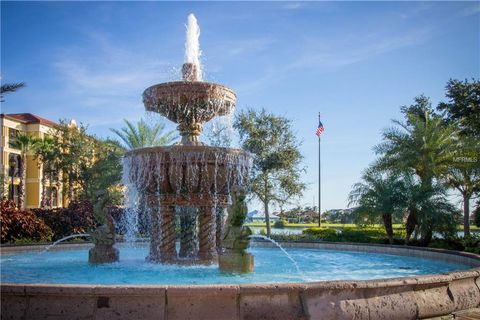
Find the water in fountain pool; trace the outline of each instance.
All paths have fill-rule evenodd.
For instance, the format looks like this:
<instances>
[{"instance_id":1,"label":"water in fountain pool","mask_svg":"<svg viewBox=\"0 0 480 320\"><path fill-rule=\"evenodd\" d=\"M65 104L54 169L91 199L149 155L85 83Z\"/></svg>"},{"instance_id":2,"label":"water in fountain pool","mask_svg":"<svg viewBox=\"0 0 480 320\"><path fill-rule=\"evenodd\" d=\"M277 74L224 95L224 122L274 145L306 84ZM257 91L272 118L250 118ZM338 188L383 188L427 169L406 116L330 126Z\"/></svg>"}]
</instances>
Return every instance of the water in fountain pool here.
<instances>
[{"instance_id":1,"label":"water in fountain pool","mask_svg":"<svg viewBox=\"0 0 480 320\"><path fill-rule=\"evenodd\" d=\"M304 275L299 274L290 260L277 248L252 247L250 251L255 257L255 272L248 274L225 274L219 271L217 266L184 266L156 264L144 262L149 247L145 245L136 248L118 245L122 259L117 263L93 266L88 263L88 248L52 250L38 256L34 252L2 253L1 258L1 283L54 283L77 284L214 284L241 283L279 283L330 280L375 279L441 273L468 269L468 266L441 261L410 257L379 254L311 249L288 249L289 254L298 264Z\"/></svg>"}]
</instances>

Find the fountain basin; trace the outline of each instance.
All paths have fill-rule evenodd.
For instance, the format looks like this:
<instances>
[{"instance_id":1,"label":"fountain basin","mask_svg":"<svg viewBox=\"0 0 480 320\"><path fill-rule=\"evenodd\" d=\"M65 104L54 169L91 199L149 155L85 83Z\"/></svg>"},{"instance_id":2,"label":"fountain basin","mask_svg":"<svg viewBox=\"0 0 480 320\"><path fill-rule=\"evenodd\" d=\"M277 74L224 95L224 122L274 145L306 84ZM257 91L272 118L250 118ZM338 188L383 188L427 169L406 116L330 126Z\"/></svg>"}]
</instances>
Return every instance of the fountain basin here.
<instances>
[{"instance_id":1,"label":"fountain basin","mask_svg":"<svg viewBox=\"0 0 480 320\"><path fill-rule=\"evenodd\" d=\"M48 284L15 284L5 278L5 260L9 255L10 248L2 248L2 316L17 318L19 314L34 319L50 316L66 319L73 313L79 318L98 319L119 319L118 314L141 319L359 319L413 319L445 315L455 311L477 307L480 303L480 259L478 255L441 250L397 246L324 243L281 243L295 259L299 257L297 250L313 254L324 255L329 252L320 249L335 250L335 254L354 254L367 255L366 263L376 264L375 254L382 253L398 261L406 261L414 257L464 265L461 270L453 268L451 272L433 275L417 274L398 278L398 273L387 279L318 281L322 278L308 279L304 282L293 280L282 283L238 283L238 276L225 275L227 280L223 284L203 285L180 285L171 283L160 285L125 285L118 282L114 285ZM256 272L262 271L262 256L275 265L279 264L277 260L263 254L271 244L261 243L262 248L256 248ZM319 265L315 262L310 267L326 277L336 274L335 269L329 271L325 269L327 259L323 255ZM215 267L198 267L187 267L198 270L197 279L201 280L210 272L219 272ZM362 268L359 263L346 262L337 264L337 271L345 264L357 270ZM288 276L294 269L284 257L286 270L283 274ZM151 268L188 268L150 264ZM116 264L100 268L114 270ZM57 279L58 275L51 270L51 279ZM421 266L430 260L419 260ZM427 270L427 274L440 271ZM166 274L157 272L158 278ZM80 263L87 264L84 257ZM279 282L276 278L268 282ZM411 272L405 269L403 275ZM23 274L19 268L17 275ZM62 250L56 253L66 253Z\"/></svg>"},{"instance_id":2,"label":"fountain basin","mask_svg":"<svg viewBox=\"0 0 480 320\"><path fill-rule=\"evenodd\" d=\"M144 91L143 96L143 100L146 110L159 113L175 123L185 122L189 123L193 122L202 123L208 122L216 116L228 115L234 111L236 102L236 95L233 90L225 86L219 84L201 81L175 81L173 82L163 83L151 86Z\"/></svg>"},{"instance_id":3,"label":"fountain basin","mask_svg":"<svg viewBox=\"0 0 480 320\"><path fill-rule=\"evenodd\" d=\"M124 168L128 168L128 177L131 183L141 192L152 195L157 195L163 201L177 205L194 205L198 203L213 202L226 206L229 200L229 191L235 186L245 186L248 179L248 172L251 162L251 153L240 149L204 146L194 146L174 145L163 147L151 147L132 150L126 153L124 159Z\"/></svg>"}]
</instances>

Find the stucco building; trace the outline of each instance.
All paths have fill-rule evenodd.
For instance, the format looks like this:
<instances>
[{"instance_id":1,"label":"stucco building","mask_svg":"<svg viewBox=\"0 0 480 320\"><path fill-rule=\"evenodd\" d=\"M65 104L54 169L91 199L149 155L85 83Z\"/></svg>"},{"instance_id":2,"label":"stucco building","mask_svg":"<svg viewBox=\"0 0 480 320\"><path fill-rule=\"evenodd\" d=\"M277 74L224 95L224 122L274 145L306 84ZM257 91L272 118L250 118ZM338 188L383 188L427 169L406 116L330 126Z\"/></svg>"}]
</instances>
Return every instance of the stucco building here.
<instances>
[{"instance_id":1,"label":"stucco building","mask_svg":"<svg viewBox=\"0 0 480 320\"><path fill-rule=\"evenodd\" d=\"M57 124L52 121L30 113L19 113L17 114L0 114L0 131L1 135L0 144L0 165L4 190L3 198L13 199L18 204L19 187L21 176L21 151L15 148L13 143L20 132L42 139L45 135L50 135ZM34 156L33 151L27 153L26 171L27 175L25 183L26 188L25 201L26 208L35 208L39 207L41 202L42 184L43 166ZM46 187L47 199L49 197L52 207L61 207L66 201L63 199L61 182L51 186L47 179Z\"/></svg>"}]
</instances>

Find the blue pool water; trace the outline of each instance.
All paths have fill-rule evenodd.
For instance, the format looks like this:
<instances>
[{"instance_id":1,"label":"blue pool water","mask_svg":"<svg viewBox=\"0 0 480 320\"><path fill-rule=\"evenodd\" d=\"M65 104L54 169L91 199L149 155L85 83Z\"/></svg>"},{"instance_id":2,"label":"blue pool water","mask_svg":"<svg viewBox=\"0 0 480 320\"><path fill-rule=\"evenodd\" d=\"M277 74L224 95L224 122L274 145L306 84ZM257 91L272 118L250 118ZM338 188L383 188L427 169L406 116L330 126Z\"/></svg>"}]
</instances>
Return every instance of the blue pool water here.
<instances>
[{"instance_id":1,"label":"blue pool water","mask_svg":"<svg viewBox=\"0 0 480 320\"><path fill-rule=\"evenodd\" d=\"M255 273L242 275L222 274L216 266L177 266L153 264L144 262L149 250L145 244L135 248L127 246L118 246L120 250L120 262L107 265L93 266L88 264L88 248L63 249L58 251L5 253L1 255L1 282L26 283L107 284L207 284L276 283L333 280L364 280L441 273L469 269L466 265L420 258L380 254L312 249L287 249L290 254L298 263L301 273L300 275L291 261L277 248L252 247L250 251L255 257Z\"/></svg>"}]
</instances>

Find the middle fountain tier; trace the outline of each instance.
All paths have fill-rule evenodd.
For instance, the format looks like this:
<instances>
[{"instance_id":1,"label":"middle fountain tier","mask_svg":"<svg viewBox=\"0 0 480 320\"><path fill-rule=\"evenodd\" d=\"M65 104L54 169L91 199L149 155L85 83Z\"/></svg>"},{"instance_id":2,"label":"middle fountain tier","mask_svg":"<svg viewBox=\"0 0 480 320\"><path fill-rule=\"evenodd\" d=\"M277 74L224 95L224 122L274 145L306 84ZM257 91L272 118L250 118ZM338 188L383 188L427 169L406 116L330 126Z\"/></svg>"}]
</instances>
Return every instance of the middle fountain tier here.
<instances>
[{"instance_id":1,"label":"middle fountain tier","mask_svg":"<svg viewBox=\"0 0 480 320\"><path fill-rule=\"evenodd\" d=\"M191 264L198 263L206 264L215 263L222 252L222 239L226 217L225 209L231 204L231 190L245 190L251 161L251 154L241 149L226 148L207 146L199 140L204 124L217 116L232 114L235 108L236 96L233 90L219 84L201 81L199 57L192 57L186 54L186 60L182 68L182 80L154 85L146 89L143 94L143 99L146 110L158 113L178 124L178 129L182 138L180 143L170 146L139 148L127 152L124 157L124 172L128 185L134 187L138 196L138 208L148 211L150 215L150 251L148 259L154 262ZM190 15L187 30L186 52L200 53L198 45L199 30L194 16ZM180 249L177 254L176 245L177 234L180 238Z\"/></svg>"}]
</instances>

